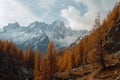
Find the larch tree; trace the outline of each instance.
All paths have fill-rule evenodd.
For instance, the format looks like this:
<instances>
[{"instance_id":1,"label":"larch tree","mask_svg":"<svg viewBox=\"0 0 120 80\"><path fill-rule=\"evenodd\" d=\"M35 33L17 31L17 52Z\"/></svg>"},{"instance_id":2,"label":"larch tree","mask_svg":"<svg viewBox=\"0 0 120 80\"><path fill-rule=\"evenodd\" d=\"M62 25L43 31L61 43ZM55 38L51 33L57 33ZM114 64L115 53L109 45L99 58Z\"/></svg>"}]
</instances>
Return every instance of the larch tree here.
<instances>
[{"instance_id":1,"label":"larch tree","mask_svg":"<svg viewBox=\"0 0 120 80\"><path fill-rule=\"evenodd\" d=\"M52 80L51 77L51 72L50 65L51 65L48 59L46 57L42 60L40 68L40 80Z\"/></svg>"},{"instance_id":2,"label":"larch tree","mask_svg":"<svg viewBox=\"0 0 120 80\"><path fill-rule=\"evenodd\" d=\"M62 59L61 70L66 70L68 65L68 61L69 51L67 48L65 51Z\"/></svg>"},{"instance_id":3,"label":"larch tree","mask_svg":"<svg viewBox=\"0 0 120 80\"><path fill-rule=\"evenodd\" d=\"M96 48L97 46L97 53L99 57L100 55L100 64L101 64L103 69L107 68L106 67L104 59L103 48L103 41L104 43L103 34L104 34L101 27L99 26L101 26L100 23L100 14L98 14L99 18L98 16L98 22L96 24L98 29L96 33L97 34L99 35L95 36L97 39L98 37L97 41L96 46L97 44Z\"/></svg>"},{"instance_id":4,"label":"larch tree","mask_svg":"<svg viewBox=\"0 0 120 80\"><path fill-rule=\"evenodd\" d=\"M35 53L32 49L29 49L29 60L28 61L30 62L28 62L31 67L34 67L34 63Z\"/></svg>"},{"instance_id":5,"label":"larch tree","mask_svg":"<svg viewBox=\"0 0 120 80\"><path fill-rule=\"evenodd\" d=\"M2 49L2 40L0 40L0 52Z\"/></svg>"},{"instance_id":6,"label":"larch tree","mask_svg":"<svg viewBox=\"0 0 120 80\"><path fill-rule=\"evenodd\" d=\"M17 50L17 55L18 59L22 60L23 62L23 53L21 49L19 47Z\"/></svg>"},{"instance_id":7,"label":"larch tree","mask_svg":"<svg viewBox=\"0 0 120 80\"><path fill-rule=\"evenodd\" d=\"M48 48L47 51L46 56L45 56L49 64L49 70L50 68L49 72L50 70L50 74L49 74L51 78L49 79L53 79L54 75L57 71L58 70L57 61L57 50L55 49L53 41L52 41L48 44Z\"/></svg>"},{"instance_id":8,"label":"larch tree","mask_svg":"<svg viewBox=\"0 0 120 80\"><path fill-rule=\"evenodd\" d=\"M23 60L27 65L28 63L29 55L29 51L27 50L25 51L24 52L23 56Z\"/></svg>"},{"instance_id":9,"label":"larch tree","mask_svg":"<svg viewBox=\"0 0 120 80\"><path fill-rule=\"evenodd\" d=\"M38 50L35 56L34 69L34 80L41 80L40 77L40 66L41 62L40 64L41 60L41 55L42 57L41 52L42 51Z\"/></svg>"},{"instance_id":10,"label":"larch tree","mask_svg":"<svg viewBox=\"0 0 120 80\"><path fill-rule=\"evenodd\" d=\"M3 47L3 53L6 53L9 54L7 53L11 54L9 53L10 47L10 43L7 41L5 41L2 43L3 45L2 49Z\"/></svg>"},{"instance_id":11,"label":"larch tree","mask_svg":"<svg viewBox=\"0 0 120 80\"><path fill-rule=\"evenodd\" d=\"M82 62L82 64L83 66L89 62L87 62L88 56L88 45L87 47L88 43L88 37L84 37L81 41L81 48L80 46L81 50L81 54L82 58L81 56Z\"/></svg>"},{"instance_id":12,"label":"larch tree","mask_svg":"<svg viewBox=\"0 0 120 80\"><path fill-rule=\"evenodd\" d=\"M60 72L61 70L62 72L62 68L63 60L63 56L61 54L58 58L58 63L57 64Z\"/></svg>"},{"instance_id":13,"label":"larch tree","mask_svg":"<svg viewBox=\"0 0 120 80\"><path fill-rule=\"evenodd\" d=\"M24 51L23 57L23 61L27 64L33 68L34 66L34 62L35 52L31 49L27 49L29 50Z\"/></svg>"},{"instance_id":14,"label":"larch tree","mask_svg":"<svg viewBox=\"0 0 120 80\"><path fill-rule=\"evenodd\" d=\"M69 73L72 68L73 68L74 64L74 57L72 53L72 50L70 53L69 51L67 63L67 68L66 69L68 73Z\"/></svg>"},{"instance_id":15,"label":"larch tree","mask_svg":"<svg viewBox=\"0 0 120 80\"><path fill-rule=\"evenodd\" d=\"M12 56L16 56L17 54L17 48L16 44L12 43L10 45L10 53Z\"/></svg>"},{"instance_id":16,"label":"larch tree","mask_svg":"<svg viewBox=\"0 0 120 80\"><path fill-rule=\"evenodd\" d=\"M103 44L104 41L102 37L101 29L100 27L100 32L99 30L100 36L98 36L98 44L97 42L98 45L98 49L97 47L98 53L100 56L100 64L101 64L103 69L107 68L106 67L104 59L104 54L103 53L104 47L103 49L104 43Z\"/></svg>"},{"instance_id":17,"label":"larch tree","mask_svg":"<svg viewBox=\"0 0 120 80\"><path fill-rule=\"evenodd\" d=\"M77 67L81 64L79 63L82 63L82 58L81 60L82 55L82 51L81 53L82 47L80 45L80 43L76 45L75 48L75 49L74 53L75 51L74 56L75 61L74 59L75 63L75 67Z\"/></svg>"},{"instance_id":18,"label":"larch tree","mask_svg":"<svg viewBox=\"0 0 120 80\"><path fill-rule=\"evenodd\" d=\"M100 12L98 12L98 15L96 19L95 18L95 22L93 30L96 30L100 25Z\"/></svg>"}]
</instances>

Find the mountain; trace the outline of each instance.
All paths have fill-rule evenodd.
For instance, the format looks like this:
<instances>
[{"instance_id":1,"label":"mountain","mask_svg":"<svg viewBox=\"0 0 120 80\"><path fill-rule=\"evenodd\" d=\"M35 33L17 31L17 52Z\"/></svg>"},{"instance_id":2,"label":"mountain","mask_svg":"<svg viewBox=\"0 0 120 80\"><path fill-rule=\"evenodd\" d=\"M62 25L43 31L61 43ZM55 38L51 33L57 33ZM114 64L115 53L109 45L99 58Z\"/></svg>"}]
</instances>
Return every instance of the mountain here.
<instances>
[{"instance_id":1,"label":"mountain","mask_svg":"<svg viewBox=\"0 0 120 80\"><path fill-rule=\"evenodd\" d=\"M72 43L76 41L75 40L80 36L82 37L86 34L88 34L88 31L84 30L78 30L80 31L74 30L73 31L70 27L66 27L64 23L65 22L59 21L61 20L57 20L51 24L47 24L44 22L40 22L36 21L27 26L20 26L19 23L10 23L2 29L4 30L0 32L1 36L0 34L0 39L5 40L13 41L13 42L17 44L17 46L23 49L24 50L29 49L27 48L31 48L35 50L35 51L39 49L44 53L45 53L48 43L52 40L54 41L55 45L58 49L61 49L68 46Z\"/></svg>"},{"instance_id":2,"label":"mountain","mask_svg":"<svg viewBox=\"0 0 120 80\"><path fill-rule=\"evenodd\" d=\"M61 68L61 72L58 72L56 80L57 79L75 80L120 80L120 2L118 3L117 3L113 9L107 16L107 17L99 27L98 25L96 29L91 31L91 33L83 38L82 39L78 44L71 48L64 50L61 54L59 61L58 61ZM78 42L80 38L78 38L77 40Z\"/></svg>"},{"instance_id":3,"label":"mountain","mask_svg":"<svg viewBox=\"0 0 120 80\"><path fill-rule=\"evenodd\" d=\"M105 46L108 52L110 53L115 52L119 52L120 50L120 35L119 37L120 31L120 20L119 18L119 22L115 24L113 28L110 30L108 34L109 34L108 37L109 43Z\"/></svg>"},{"instance_id":4,"label":"mountain","mask_svg":"<svg viewBox=\"0 0 120 80\"><path fill-rule=\"evenodd\" d=\"M35 22L31 24L27 27L20 27L18 23L10 24L8 25L13 25L8 27L8 26L4 27L4 32L1 32L1 37L2 35L4 39L10 38L11 36L10 32L14 33L11 40L15 38L16 42L21 40L21 42L22 43L18 42L19 44L23 43L22 41L25 37L26 42L22 45L27 44L32 44L33 47L34 42L38 41L39 42L43 41L47 38L50 40L54 40L54 42L58 42L57 41L66 39L68 36L72 38L74 35L79 36L72 45L75 47L68 47L64 49L61 51L57 51L54 46L54 43L51 41L48 45L48 50L45 55L41 55L41 51L33 52L32 48L24 52L19 48L16 47L14 43L8 41L0 40L0 80L52 80L120 80L120 28L120 1L113 9L106 18L101 25L97 26L97 28L91 31L89 35L83 37L77 34L79 32L78 30L76 34L73 30L69 33L73 33L70 36L68 31L67 33L67 30L71 31L69 28L63 29L65 28L63 23L59 21L54 22L53 24L47 25L45 23ZM56 31L57 30L59 26L57 25L62 25L62 27L58 29L59 35L55 36L57 34ZM41 24L47 27L41 27L38 31L40 23ZM60 33L64 31L64 33L65 34ZM7 35L7 37L3 36ZM20 37L17 36L20 35ZM34 43L37 44L39 43Z\"/></svg>"}]
</instances>

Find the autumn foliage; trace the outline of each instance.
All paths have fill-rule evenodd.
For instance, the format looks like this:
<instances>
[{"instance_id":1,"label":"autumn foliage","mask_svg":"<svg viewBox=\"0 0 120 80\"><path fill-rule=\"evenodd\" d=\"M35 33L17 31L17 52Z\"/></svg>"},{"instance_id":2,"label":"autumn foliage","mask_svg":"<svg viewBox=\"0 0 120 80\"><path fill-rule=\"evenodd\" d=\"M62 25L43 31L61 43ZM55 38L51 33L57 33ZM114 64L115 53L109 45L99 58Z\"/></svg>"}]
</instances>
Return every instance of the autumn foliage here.
<instances>
[{"instance_id":1,"label":"autumn foliage","mask_svg":"<svg viewBox=\"0 0 120 80\"><path fill-rule=\"evenodd\" d=\"M10 56L15 57L19 59L28 65L32 67L34 67L34 80L50 80L54 79L59 72L64 72L64 71L69 73L70 72L72 68L74 68L82 66L89 64L95 64L104 65L104 58L108 53L105 49L105 47L104 46L110 42L110 40L107 35L110 30L116 23L120 22L120 3L117 3L113 9L112 12L109 13L107 17L103 22L101 25L99 22L99 26L95 29L90 32L90 35L86 35L79 43L72 47L66 48L62 51L59 51L56 49L54 44L52 40L49 44L45 55L42 55L41 51L39 50L35 52L31 49L30 49L23 51L19 48L17 48L15 44L11 42L5 41L0 40L0 52Z\"/></svg>"},{"instance_id":2,"label":"autumn foliage","mask_svg":"<svg viewBox=\"0 0 120 80\"><path fill-rule=\"evenodd\" d=\"M25 63L33 68L34 63L34 59L35 53L32 49L29 49L25 51L23 51L19 48L17 48L16 44L12 43L14 42L4 41L0 40L0 53L3 53L5 55L10 56L19 60L23 62L24 63Z\"/></svg>"}]
</instances>

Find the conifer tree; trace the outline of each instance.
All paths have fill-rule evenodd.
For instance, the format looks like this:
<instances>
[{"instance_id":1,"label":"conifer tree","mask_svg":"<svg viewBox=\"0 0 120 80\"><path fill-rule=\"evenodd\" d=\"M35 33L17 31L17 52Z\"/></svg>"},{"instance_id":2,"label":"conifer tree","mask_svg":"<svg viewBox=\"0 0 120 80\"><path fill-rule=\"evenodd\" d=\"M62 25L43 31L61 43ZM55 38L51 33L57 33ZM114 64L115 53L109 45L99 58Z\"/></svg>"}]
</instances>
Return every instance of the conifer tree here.
<instances>
[{"instance_id":1,"label":"conifer tree","mask_svg":"<svg viewBox=\"0 0 120 80\"><path fill-rule=\"evenodd\" d=\"M35 56L34 71L34 80L41 80L40 77L40 66L41 62L40 64L41 60L41 54L40 50L38 51L37 52Z\"/></svg>"},{"instance_id":2,"label":"conifer tree","mask_svg":"<svg viewBox=\"0 0 120 80\"><path fill-rule=\"evenodd\" d=\"M104 59L103 49L104 50L103 48L104 44L103 46L103 41L104 41L101 34L102 34L101 31L101 27L99 32L100 34L100 36L98 36L98 41L97 45L98 43L98 48L97 48L99 56L100 56L100 62L102 66L103 69L107 68L106 67Z\"/></svg>"},{"instance_id":3,"label":"conifer tree","mask_svg":"<svg viewBox=\"0 0 120 80\"><path fill-rule=\"evenodd\" d=\"M46 56L47 62L49 65L49 74L50 72L49 76L50 74L50 79L53 79L54 74L56 73L58 69L57 62L57 50L55 49L53 41L51 41L48 45L48 47L47 52L45 58Z\"/></svg>"},{"instance_id":4,"label":"conifer tree","mask_svg":"<svg viewBox=\"0 0 120 80\"><path fill-rule=\"evenodd\" d=\"M17 50L17 54L16 54L18 58L19 59L23 61L23 53L21 49L19 47Z\"/></svg>"}]
</instances>

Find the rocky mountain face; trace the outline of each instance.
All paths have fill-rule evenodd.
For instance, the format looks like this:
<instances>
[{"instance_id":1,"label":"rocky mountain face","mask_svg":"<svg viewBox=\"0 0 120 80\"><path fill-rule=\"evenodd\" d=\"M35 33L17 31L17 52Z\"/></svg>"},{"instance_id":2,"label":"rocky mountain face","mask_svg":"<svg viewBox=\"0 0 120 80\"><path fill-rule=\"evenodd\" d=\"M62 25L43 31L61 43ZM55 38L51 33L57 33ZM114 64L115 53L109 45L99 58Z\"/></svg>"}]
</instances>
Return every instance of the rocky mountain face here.
<instances>
[{"instance_id":1,"label":"rocky mountain face","mask_svg":"<svg viewBox=\"0 0 120 80\"><path fill-rule=\"evenodd\" d=\"M119 37L120 31L120 19L119 21L116 25L115 23L114 27L109 31L108 36L108 41L109 39L108 43L109 42L106 46L106 50L107 49L109 53L113 53L119 51L120 49L120 35Z\"/></svg>"},{"instance_id":2,"label":"rocky mountain face","mask_svg":"<svg viewBox=\"0 0 120 80\"><path fill-rule=\"evenodd\" d=\"M47 46L49 42L49 41L53 40L55 44L55 46L59 49L64 48L62 47L66 47L68 46L76 40L79 36L83 37L86 34L88 34L88 31L84 30L78 30L80 31L74 30L73 31L70 27L66 27L62 21L56 20L58 21L56 21L51 24L47 24L43 22L40 22L36 21L27 26L21 26L17 23L12 23L12 24L10 23L2 29L4 30L0 32L0 39L5 40L13 41L13 42L17 44L17 46L23 49L24 50L30 48L34 49L35 51L39 49L44 53L45 53Z\"/></svg>"}]
</instances>

